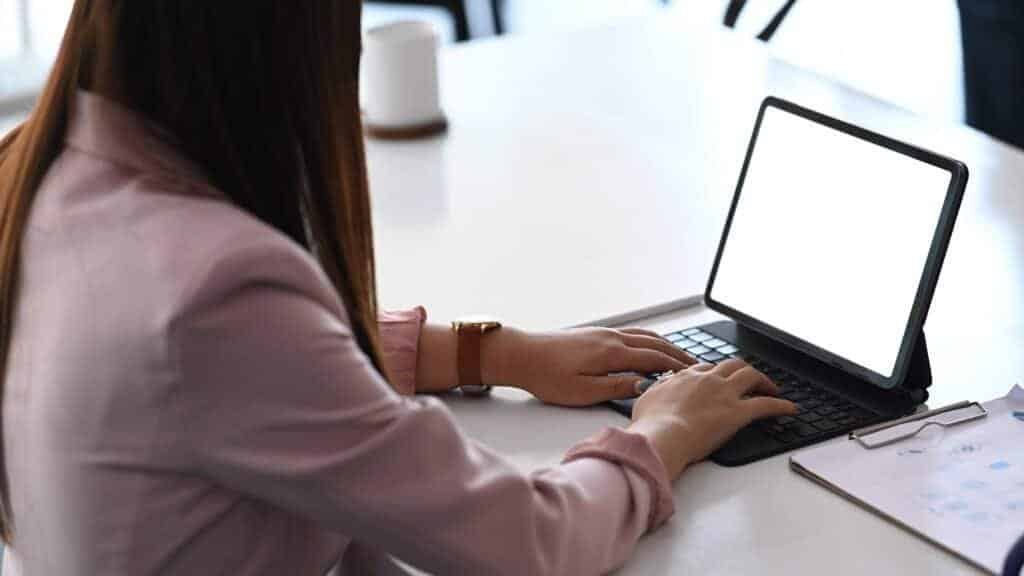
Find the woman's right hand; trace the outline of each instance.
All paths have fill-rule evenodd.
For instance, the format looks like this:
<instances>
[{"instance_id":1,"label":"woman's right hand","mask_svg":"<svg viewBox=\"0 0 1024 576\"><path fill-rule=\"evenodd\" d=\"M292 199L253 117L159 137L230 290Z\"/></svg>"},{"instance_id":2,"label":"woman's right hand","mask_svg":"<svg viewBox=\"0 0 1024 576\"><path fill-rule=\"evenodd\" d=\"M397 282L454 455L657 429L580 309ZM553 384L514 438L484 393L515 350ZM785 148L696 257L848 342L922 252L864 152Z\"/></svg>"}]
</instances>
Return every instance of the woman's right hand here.
<instances>
[{"instance_id":1,"label":"woman's right hand","mask_svg":"<svg viewBox=\"0 0 1024 576\"><path fill-rule=\"evenodd\" d=\"M677 373L653 386L636 401L633 408L633 422L628 430L646 435L651 441L666 467L670 478L676 479L688 465L703 459L742 428L754 420L767 417L796 414L798 408L792 402L774 397L778 392L777 386L765 375L740 360L729 360L717 365L699 364Z\"/></svg>"}]
</instances>

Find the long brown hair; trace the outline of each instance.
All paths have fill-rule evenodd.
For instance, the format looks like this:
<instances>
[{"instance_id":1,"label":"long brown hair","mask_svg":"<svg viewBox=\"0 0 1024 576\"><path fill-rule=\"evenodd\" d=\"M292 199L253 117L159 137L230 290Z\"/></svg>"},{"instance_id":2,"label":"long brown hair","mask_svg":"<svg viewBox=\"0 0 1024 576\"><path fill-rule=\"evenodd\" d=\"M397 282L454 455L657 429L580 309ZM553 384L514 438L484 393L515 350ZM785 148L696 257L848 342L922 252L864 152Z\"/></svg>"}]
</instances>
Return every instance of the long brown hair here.
<instances>
[{"instance_id":1,"label":"long brown hair","mask_svg":"<svg viewBox=\"0 0 1024 576\"><path fill-rule=\"evenodd\" d=\"M112 65L118 100L173 133L185 155L202 167L215 185L240 207L295 240L315 254L345 303L358 344L383 374L377 341L375 275L370 212L358 101L361 2L357 0L250 0L241 4L201 0L76 0L54 67L30 117L0 143L0 367L6 365L17 298L19 248L34 195L48 169L61 150L74 91L92 87L100 61ZM9 542L12 531L8 482L0 435L0 534ZM5 374L0 371L0 398Z\"/></svg>"}]
</instances>

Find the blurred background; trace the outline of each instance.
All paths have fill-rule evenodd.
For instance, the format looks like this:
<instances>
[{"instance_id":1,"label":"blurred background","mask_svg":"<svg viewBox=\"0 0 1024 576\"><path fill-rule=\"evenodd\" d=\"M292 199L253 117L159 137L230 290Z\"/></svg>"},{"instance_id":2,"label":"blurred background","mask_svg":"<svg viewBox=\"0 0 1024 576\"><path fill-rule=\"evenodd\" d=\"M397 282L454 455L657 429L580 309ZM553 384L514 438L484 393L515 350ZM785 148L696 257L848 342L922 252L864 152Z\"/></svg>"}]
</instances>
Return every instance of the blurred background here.
<instances>
[{"instance_id":1,"label":"blurred background","mask_svg":"<svg viewBox=\"0 0 1024 576\"><path fill-rule=\"evenodd\" d=\"M959 122L964 119L963 77L959 19L956 0L802 0L796 3L765 49L777 57L932 118ZM459 2L366 2L364 23L367 27L394 20L413 18L432 21L447 42L456 42L460 27L450 10L439 6L465 6L465 28L462 35L478 42L494 35L496 21L491 8L499 6L499 23L506 34L554 34L577 27L598 25L668 9L680 11L710 27L721 27L729 0L465 0ZM12 124L11 114L27 107L56 51L73 0L0 0L0 131ZM734 27L754 37L771 19L786 0L749 0Z\"/></svg>"}]
</instances>

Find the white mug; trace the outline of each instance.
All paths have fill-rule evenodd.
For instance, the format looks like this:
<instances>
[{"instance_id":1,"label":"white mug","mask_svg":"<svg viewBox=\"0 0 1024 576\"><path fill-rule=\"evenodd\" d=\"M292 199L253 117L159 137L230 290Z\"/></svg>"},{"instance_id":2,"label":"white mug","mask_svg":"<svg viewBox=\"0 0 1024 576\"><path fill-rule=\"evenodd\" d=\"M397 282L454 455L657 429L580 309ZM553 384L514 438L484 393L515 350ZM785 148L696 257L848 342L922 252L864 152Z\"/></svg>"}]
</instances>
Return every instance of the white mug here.
<instances>
[{"instance_id":1,"label":"white mug","mask_svg":"<svg viewBox=\"0 0 1024 576\"><path fill-rule=\"evenodd\" d=\"M440 103L437 58L439 35L429 23L418 21L402 21L372 28L365 33L361 69L362 105L366 123L372 134L376 130L413 131L441 127L446 123Z\"/></svg>"}]
</instances>

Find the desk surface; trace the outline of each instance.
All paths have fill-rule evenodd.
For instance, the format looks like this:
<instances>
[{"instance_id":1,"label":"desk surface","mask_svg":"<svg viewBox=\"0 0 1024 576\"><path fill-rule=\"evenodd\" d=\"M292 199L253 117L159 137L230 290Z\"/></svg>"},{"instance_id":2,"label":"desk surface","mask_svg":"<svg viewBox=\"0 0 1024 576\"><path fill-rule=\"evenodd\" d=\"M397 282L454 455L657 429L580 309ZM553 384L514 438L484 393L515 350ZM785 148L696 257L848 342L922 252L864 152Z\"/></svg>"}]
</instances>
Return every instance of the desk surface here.
<instances>
[{"instance_id":1,"label":"desk surface","mask_svg":"<svg viewBox=\"0 0 1024 576\"><path fill-rule=\"evenodd\" d=\"M439 320L473 310L495 312L523 327L573 325L701 292L759 101L767 94L775 94L967 162L972 175L926 328L935 372L933 406L967 398L985 400L1001 395L1024 373L1024 312L1020 296L1024 275L1024 154L964 127L926 122L884 103L769 58L757 43L736 35L696 29L672 18L639 20L564 36L500 40L451 49L443 55L443 84L453 128L446 138L413 144L370 143L369 154L377 223L381 294L384 305L426 304ZM677 515L668 526L643 540L624 574L733 573L976 573L969 565L789 472L785 455L733 470L706 463L691 468L676 485ZM568 446L607 425L624 421L606 409L566 410L543 406L514 391L499 391L491 401L449 400L463 427L526 469L555 464ZM677 328L707 319L712 313L698 309L650 321L653 328Z\"/></svg>"},{"instance_id":2,"label":"desk surface","mask_svg":"<svg viewBox=\"0 0 1024 576\"><path fill-rule=\"evenodd\" d=\"M786 454L738 468L725 468L706 461L688 469L674 487L676 514L668 524L641 539L635 554L620 571L621 575L728 574L790 575L795 574L861 575L866 574L984 574L974 567L790 471ZM497 389L493 398L482 401L453 395L446 400L464 430L506 456L524 471L558 464L564 452L576 442L610 425L624 425L626 419L602 407L569 410L544 405L518 390ZM715 314L700 307L651 319L641 325L666 330L699 324L720 318ZM1009 385L990 396L1005 394Z\"/></svg>"}]
</instances>

